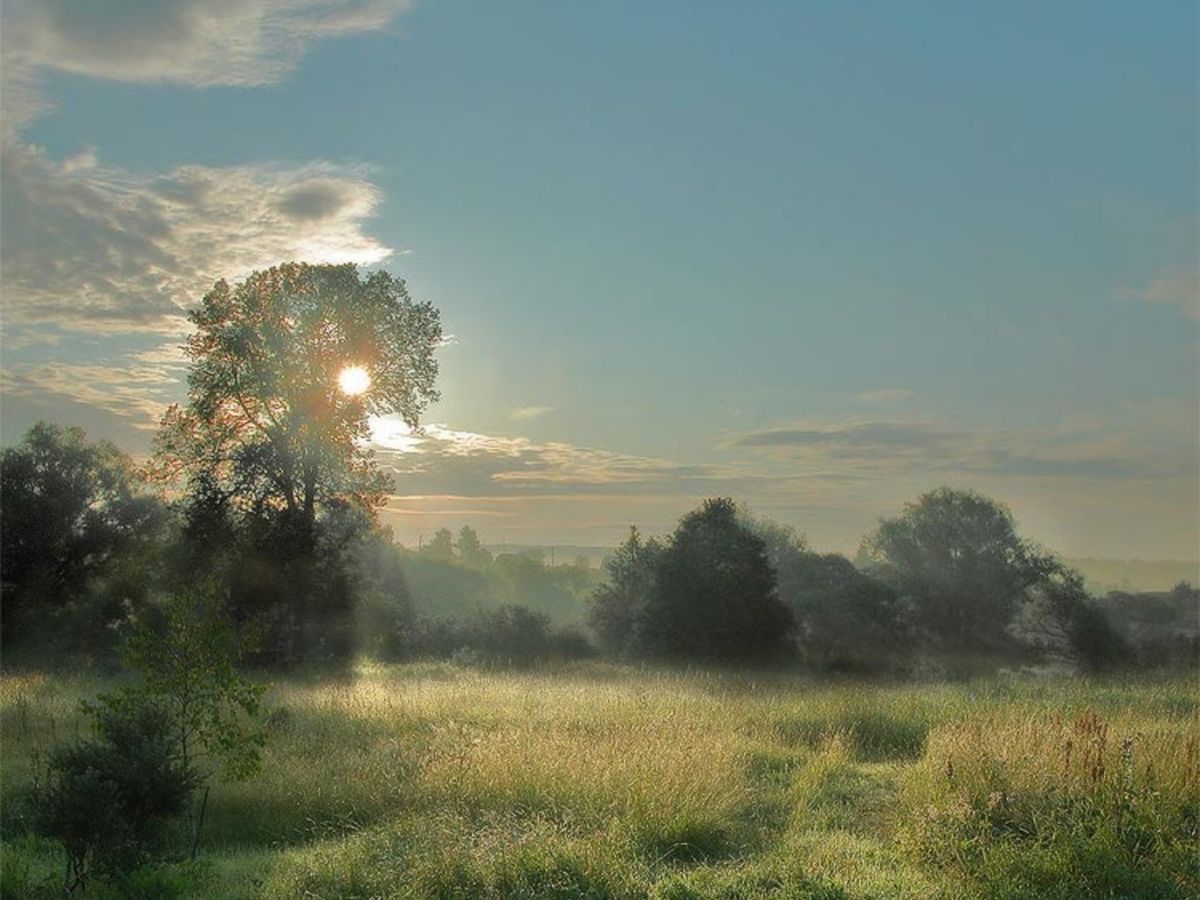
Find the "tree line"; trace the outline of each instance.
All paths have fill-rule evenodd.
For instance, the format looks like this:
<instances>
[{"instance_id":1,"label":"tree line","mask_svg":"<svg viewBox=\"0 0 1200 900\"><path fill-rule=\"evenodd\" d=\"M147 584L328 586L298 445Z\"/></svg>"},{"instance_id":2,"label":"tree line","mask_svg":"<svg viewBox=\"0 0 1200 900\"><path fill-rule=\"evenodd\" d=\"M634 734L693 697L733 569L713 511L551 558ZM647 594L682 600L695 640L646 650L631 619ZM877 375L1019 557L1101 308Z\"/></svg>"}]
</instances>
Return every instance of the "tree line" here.
<instances>
[{"instance_id":1,"label":"tree line","mask_svg":"<svg viewBox=\"0 0 1200 900\"><path fill-rule=\"evenodd\" d=\"M597 651L623 658L730 663L796 661L830 671L959 671L1062 659L1089 670L1170 659L1192 665L1196 658L1195 589L1185 584L1148 624L1138 603L1095 602L1077 573L1018 534L1011 514L1000 504L973 492L940 488L920 497L865 538L856 559L814 552L796 531L717 498L682 517L672 534L647 539L634 529L598 574L587 565L550 566L528 554L490 555L475 530L440 531L419 552L398 547L376 515L392 485L370 448L370 417L393 414L416 430L425 407L437 398L435 353L443 338L438 310L409 296L405 283L381 271L362 277L354 267L292 264L254 273L236 287L220 280L190 315L187 400L164 414L149 462L139 467L110 442L90 442L82 430L39 422L19 445L0 452L0 634L6 663L54 654L102 662L113 658L125 622L149 617L202 578L218 595L233 628L258 637L248 661L262 666L343 665L362 652L390 659L435 655L488 660L563 658ZM352 391L341 376L354 371Z\"/></svg>"},{"instance_id":2,"label":"tree line","mask_svg":"<svg viewBox=\"0 0 1200 900\"><path fill-rule=\"evenodd\" d=\"M855 560L812 551L796 529L756 516L726 498L710 500L682 518L671 536L645 539L636 528L605 564L607 578L592 597L589 622L603 648L619 657L721 662L791 660L827 672L975 674L1004 667L1067 663L1083 671L1097 672L1170 661L1191 666L1200 648L1186 614L1180 615L1176 653L1160 657L1161 643L1141 647L1107 605L1088 595L1081 576L1052 554L1019 535L1013 517L1003 505L977 492L941 487L919 497L864 538ZM1180 585L1171 596L1191 598L1191 620L1200 595L1189 585Z\"/></svg>"},{"instance_id":3,"label":"tree line","mask_svg":"<svg viewBox=\"0 0 1200 900\"><path fill-rule=\"evenodd\" d=\"M840 673L971 672L1004 666L1065 662L1088 672L1131 666L1195 665L1198 647L1200 594L1188 583L1167 592L1090 597L1079 574L1019 534L1009 510L976 492L939 488L916 499L865 537L856 558L814 551L796 529L759 516L726 498L711 499L683 517L670 535L647 538L635 527L596 571L585 558L550 567L538 553L490 554L474 528L441 529L419 549L404 549L362 508L342 501L319 504L305 552L284 544L255 518L238 521L204 492L167 499L111 442L90 442L82 430L38 423L19 445L0 451L0 494L4 502L0 562L3 649L8 660L63 658L104 663L114 658L124 623L149 615L201 579L215 586L235 627L258 636L248 659L269 666L345 664L358 653L389 661L423 657L525 662L603 655L624 659L719 663L797 663L814 670Z\"/></svg>"}]
</instances>

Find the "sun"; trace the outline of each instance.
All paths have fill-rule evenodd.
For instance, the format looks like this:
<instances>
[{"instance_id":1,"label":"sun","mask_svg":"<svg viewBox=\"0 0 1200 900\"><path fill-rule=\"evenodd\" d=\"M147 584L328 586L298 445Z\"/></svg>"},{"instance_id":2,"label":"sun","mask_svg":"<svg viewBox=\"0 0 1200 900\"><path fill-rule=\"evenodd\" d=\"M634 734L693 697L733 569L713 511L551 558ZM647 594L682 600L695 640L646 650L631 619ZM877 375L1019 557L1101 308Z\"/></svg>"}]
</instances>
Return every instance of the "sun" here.
<instances>
[{"instance_id":1,"label":"sun","mask_svg":"<svg viewBox=\"0 0 1200 900\"><path fill-rule=\"evenodd\" d=\"M354 396L364 393L371 386L371 377L367 370L360 366L349 366L342 369L338 377L339 388L345 395Z\"/></svg>"}]
</instances>

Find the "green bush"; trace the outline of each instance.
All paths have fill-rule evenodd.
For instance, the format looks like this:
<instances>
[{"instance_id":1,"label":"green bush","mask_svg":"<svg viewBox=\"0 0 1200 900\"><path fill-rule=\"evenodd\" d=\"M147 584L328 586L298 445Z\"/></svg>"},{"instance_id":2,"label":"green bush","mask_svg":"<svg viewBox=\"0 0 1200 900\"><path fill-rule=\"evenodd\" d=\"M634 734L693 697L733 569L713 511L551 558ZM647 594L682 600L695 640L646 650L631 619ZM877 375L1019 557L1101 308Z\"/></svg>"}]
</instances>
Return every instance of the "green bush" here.
<instances>
[{"instance_id":1,"label":"green bush","mask_svg":"<svg viewBox=\"0 0 1200 900\"><path fill-rule=\"evenodd\" d=\"M36 797L35 830L61 844L68 857L68 888L83 884L92 872L107 879L131 872L149 860L161 846L167 823L184 812L199 778L194 770L177 757L170 718L162 707L149 702L112 704L102 703L89 708L94 718L95 738L56 748L48 758L47 782Z\"/></svg>"}]
</instances>

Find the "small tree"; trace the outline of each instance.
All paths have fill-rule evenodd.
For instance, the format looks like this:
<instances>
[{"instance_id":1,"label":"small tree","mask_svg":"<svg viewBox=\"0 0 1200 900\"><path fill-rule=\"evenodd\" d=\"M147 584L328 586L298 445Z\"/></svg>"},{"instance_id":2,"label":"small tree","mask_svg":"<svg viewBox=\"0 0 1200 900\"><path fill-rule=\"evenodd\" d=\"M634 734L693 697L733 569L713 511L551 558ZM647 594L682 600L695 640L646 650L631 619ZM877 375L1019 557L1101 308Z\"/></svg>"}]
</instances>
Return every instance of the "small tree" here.
<instances>
[{"instance_id":1,"label":"small tree","mask_svg":"<svg viewBox=\"0 0 1200 900\"><path fill-rule=\"evenodd\" d=\"M443 561L452 561L454 557L454 546L452 533L447 528L441 528L436 531L431 541L421 548L421 552L431 558Z\"/></svg>"},{"instance_id":2,"label":"small tree","mask_svg":"<svg viewBox=\"0 0 1200 900\"><path fill-rule=\"evenodd\" d=\"M261 699L266 687L243 676L237 668L253 637L249 630L235 631L228 618L225 590L210 580L172 596L153 619L148 616L135 622L121 653L125 664L140 676L139 683L116 694L101 696L101 704L118 711L148 705L163 710L177 761L184 769L195 772L200 785L215 776L226 782L247 779L259 770L266 733L261 724L262 712ZM188 812L193 824L193 855L198 845L209 788L205 787L197 814L193 805ZM89 706L93 713L101 707Z\"/></svg>"},{"instance_id":3,"label":"small tree","mask_svg":"<svg viewBox=\"0 0 1200 900\"><path fill-rule=\"evenodd\" d=\"M169 518L164 503L143 490L130 458L108 441L92 442L81 428L64 428L42 422L31 428L20 445L0 451L0 495L3 499L3 526L0 530L0 581L2 588L0 634L7 650L24 640L39 638L96 648L98 635L124 614L123 601L144 599L153 579L147 577Z\"/></svg>"},{"instance_id":4,"label":"small tree","mask_svg":"<svg viewBox=\"0 0 1200 900\"><path fill-rule=\"evenodd\" d=\"M487 567L493 560L492 554L484 548L475 529L468 525L463 525L459 532L458 538L455 545L460 561L469 566L480 568Z\"/></svg>"},{"instance_id":5,"label":"small tree","mask_svg":"<svg viewBox=\"0 0 1200 900\"><path fill-rule=\"evenodd\" d=\"M1098 673L1118 669L1128 665L1134 658L1133 650L1087 593L1081 574L1064 566L1040 586L1016 625L1017 631L1031 641L1045 654L1069 659L1084 673Z\"/></svg>"},{"instance_id":6,"label":"small tree","mask_svg":"<svg viewBox=\"0 0 1200 900\"><path fill-rule=\"evenodd\" d=\"M661 545L654 538L644 541L636 527L631 526L629 536L602 564L608 580L595 588L589 602L588 623L605 651L618 655L635 653L638 622L644 611L654 584L654 571L662 551Z\"/></svg>"},{"instance_id":7,"label":"small tree","mask_svg":"<svg viewBox=\"0 0 1200 900\"><path fill-rule=\"evenodd\" d=\"M116 702L103 701L90 707L95 737L54 749L49 757L46 786L36 795L35 829L60 843L67 854L66 892L85 885L90 873L110 878L137 868L162 846L166 824L183 812L200 779L197 771L182 760L175 742L177 737L168 711L144 696Z\"/></svg>"}]
</instances>

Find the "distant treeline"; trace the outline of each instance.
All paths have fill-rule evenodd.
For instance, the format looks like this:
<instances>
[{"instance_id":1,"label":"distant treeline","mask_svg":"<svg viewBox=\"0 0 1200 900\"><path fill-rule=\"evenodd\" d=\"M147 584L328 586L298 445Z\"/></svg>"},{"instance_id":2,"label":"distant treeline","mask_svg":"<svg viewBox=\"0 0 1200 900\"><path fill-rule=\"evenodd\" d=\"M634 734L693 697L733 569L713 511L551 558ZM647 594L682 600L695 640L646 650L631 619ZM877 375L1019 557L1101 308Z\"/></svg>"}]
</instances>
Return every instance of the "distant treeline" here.
<instances>
[{"instance_id":1,"label":"distant treeline","mask_svg":"<svg viewBox=\"0 0 1200 900\"><path fill-rule=\"evenodd\" d=\"M113 444L91 442L80 429L41 424L0 455L0 624L6 664L54 658L106 663L130 620L151 616L164 599L202 581L218 584L235 624L258 637L254 663L271 666L344 664L361 654L389 660L436 656L483 663L525 664L601 653L615 658L690 663L803 665L814 670L856 673L970 673L1005 666L1070 665L1087 671L1195 665L1200 644L1200 594L1186 583L1166 592L1091 597L1077 572L1019 535L1005 507L977 493L940 488L922 496L865 538L857 558L817 553L794 529L756 516L727 498L711 499L683 517L670 535L646 538L635 529L597 571L583 558L550 566L537 552L490 554L470 525L453 534L444 528L418 550L400 548L364 504L330 496L301 516L278 504L245 502L199 477L169 500Z\"/></svg>"}]
</instances>

